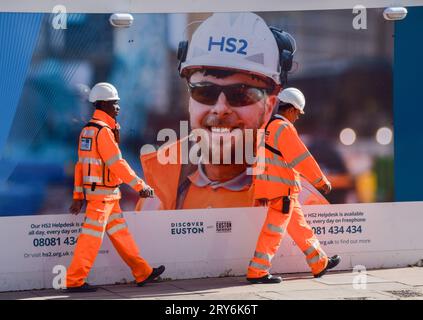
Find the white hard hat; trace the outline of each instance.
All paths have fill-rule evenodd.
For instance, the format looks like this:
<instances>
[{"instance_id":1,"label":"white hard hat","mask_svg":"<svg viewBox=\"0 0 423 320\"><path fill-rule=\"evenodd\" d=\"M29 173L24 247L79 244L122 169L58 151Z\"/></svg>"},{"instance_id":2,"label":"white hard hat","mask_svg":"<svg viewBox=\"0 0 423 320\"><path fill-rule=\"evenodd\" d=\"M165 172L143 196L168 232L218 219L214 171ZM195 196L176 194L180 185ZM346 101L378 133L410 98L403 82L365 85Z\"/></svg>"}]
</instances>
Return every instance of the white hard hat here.
<instances>
[{"instance_id":1,"label":"white hard hat","mask_svg":"<svg viewBox=\"0 0 423 320\"><path fill-rule=\"evenodd\" d=\"M104 82L100 82L95 85L91 90L89 96L89 102L101 101L105 101L120 100L117 90L112 84Z\"/></svg>"},{"instance_id":2,"label":"white hard hat","mask_svg":"<svg viewBox=\"0 0 423 320\"><path fill-rule=\"evenodd\" d=\"M282 102L285 103L290 104L300 111L301 114L304 114L305 100L305 98L302 92L296 88L290 87L292 88L287 88L282 90L278 95L278 99Z\"/></svg>"},{"instance_id":3,"label":"white hard hat","mask_svg":"<svg viewBox=\"0 0 423 320\"><path fill-rule=\"evenodd\" d=\"M246 12L242 13L216 13L201 23L193 35L188 50L185 61L182 62L180 71L182 75L187 69L205 67L216 67L240 70L250 72L270 78L276 83L280 85L280 61L278 45L273 34L263 19L254 13Z\"/></svg>"}]
</instances>

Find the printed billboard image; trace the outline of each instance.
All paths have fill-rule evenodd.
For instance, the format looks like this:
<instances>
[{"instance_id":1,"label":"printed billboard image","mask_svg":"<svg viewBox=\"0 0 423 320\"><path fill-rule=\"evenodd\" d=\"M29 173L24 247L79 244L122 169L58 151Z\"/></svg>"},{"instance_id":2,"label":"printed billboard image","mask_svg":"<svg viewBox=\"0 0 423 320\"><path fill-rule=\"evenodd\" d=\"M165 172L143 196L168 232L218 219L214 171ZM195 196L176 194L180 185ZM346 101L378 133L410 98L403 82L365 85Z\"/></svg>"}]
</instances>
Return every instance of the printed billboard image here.
<instances>
[{"instance_id":1,"label":"printed billboard image","mask_svg":"<svg viewBox=\"0 0 423 320\"><path fill-rule=\"evenodd\" d=\"M351 10L276 12L256 12L255 24L239 13L133 14L134 22L128 29L111 26L108 14L68 14L59 24L51 14L0 13L6 31L1 36L4 44L11 43L18 33L22 43L1 48L1 55L6 57L6 48L15 52L13 66L1 65L9 82L1 85L8 112L3 116L0 146L0 216L68 213L73 196L110 192L111 196L121 193L121 208L126 211L248 207L261 204L254 197L256 182L262 179L272 180L269 170L293 170L293 176L283 182L293 194L298 192L301 204L330 204L384 202L394 201L393 168L393 97L392 93L393 25L383 19L382 9L368 9L366 25L356 25ZM98 117L113 129L119 138L120 156L114 159L91 153L98 137L96 129L85 126ZM265 132L274 116L282 118L291 131L297 133L303 143L282 151ZM133 181L121 181L115 177L114 162L124 160L154 191L154 197L141 198L131 187ZM95 108L103 93L92 90L100 81L114 85L118 109L117 124ZM321 173L304 169L309 161L317 162ZM327 194L322 182L327 178L333 190ZM289 141L288 130L281 130L278 137ZM13 20L21 20L20 31L14 28Z\"/></svg>"}]
</instances>

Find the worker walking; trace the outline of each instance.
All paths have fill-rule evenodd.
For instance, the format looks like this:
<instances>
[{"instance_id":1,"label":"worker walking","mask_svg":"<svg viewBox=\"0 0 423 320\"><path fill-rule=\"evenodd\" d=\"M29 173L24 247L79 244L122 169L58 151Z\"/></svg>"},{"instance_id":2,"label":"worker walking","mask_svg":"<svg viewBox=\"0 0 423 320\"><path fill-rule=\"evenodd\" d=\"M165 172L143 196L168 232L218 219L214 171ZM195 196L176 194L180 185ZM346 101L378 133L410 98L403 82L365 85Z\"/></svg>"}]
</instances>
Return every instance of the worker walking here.
<instances>
[{"instance_id":1,"label":"worker walking","mask_svg":"<svg viewBox=\"0 0 423 320\"><path fill-rule=\"evenodd\" d=\"M317 189L326 194L331 191L331 184L322 172L314 158L300 139L293 124L298 118L300 114L304 114L305 99L300 90L293 88L287 88L278 95L280 101L279 110L283 115L275 114L264 127L264 136L259 137L258 154L264 155L264 159L259 157L255 170L255 200L268 205L267 216L258 239L254 256L250 262L246 279L252 283L280 283L283 278L272 276L269 272L271 261L280 246L283 237L287 232L303 252L313 275L318 278L340 263L340 257L336 255L330 258L326 255L312 229L305 220L298 197L301 187L300 174L304 177Z\"/></svg>"},{"instance_id":2,"label":"worker walking","mask_svg":"<svg viewBox=\"0 0 423 320\"><path fill-rule=\"evenodd\" d=\"M77 215L81 210L84 198L87 200L86 214L81 233L78 238L72 262L67 271L66 285L69 292L87 292L97 290L85 281L98 253L106 231L112 243L124 261L129 266L136 281L139 286L155 279L165 271L164 265L154 269L140 256L137 245L129 231L119 205L120 193L119 187L120 183L127 183L143 197L150 197L154 194L153 190L139 178L123 158L118 145L119 141L119 124L115 121L120 109L118 92L112 84L102 82L95 85L89 94L89 101L93 103L96 109L90 122L82 129L79 139L78 155L79 159L75 167L75 187L70 212Z\"/></svg>"},{"instance_id":3,"label":"worker walking","mask_svg":"<svg viewBox=\"0 0 423 320\"><path fill-rule=\"evenodd\" d=\"M305 114L304 110L305 106L305 98L303 94L300 90L296 88L291 87L281 90L278 96L279 101L278 109L277 113L283 118L293 124L298 120L301 115ZM298 197L301 204L315 205L318 204L329 204L328 200L317 191L312 184L302 177L301 177L301 187L302 189Z\"/></svg>"}]
</instances>

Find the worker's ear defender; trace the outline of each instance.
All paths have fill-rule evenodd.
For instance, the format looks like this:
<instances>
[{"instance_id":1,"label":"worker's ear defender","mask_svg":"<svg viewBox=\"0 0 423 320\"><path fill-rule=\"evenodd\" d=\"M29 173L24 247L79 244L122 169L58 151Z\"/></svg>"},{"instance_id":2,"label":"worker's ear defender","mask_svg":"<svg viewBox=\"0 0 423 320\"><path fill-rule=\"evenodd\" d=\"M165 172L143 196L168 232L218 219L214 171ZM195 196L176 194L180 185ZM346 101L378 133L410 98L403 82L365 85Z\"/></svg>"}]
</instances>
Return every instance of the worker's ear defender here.
<instances>
[{"instance_id":1,"label":"worker's ear defender","mask_svg":"<svg viewBox=\"0 0 423 320\"><path fill-rule=\"evenodd\" d=\"M178 69L180 75L181 67L182 63L185 62L188 51L188 45L189 45L188 41L180 41L178 47L177 56L178 61L179 59Z\"/></svg>"},{"instance_id":2,"label":"worker's ear defender","mask_svg":"<svg viewBox=\"0 0 423 320\"><path fill-rule=\"evenodd\" d=\"M287 82L288 72L291 70L293 62L294 52L293 44L292 44L288 35L282 30L272 26L269 26L270 29L276 40L279 51L280 58L279 62L281 67L280 82L283 87Z\"/></svg>"}]
</instances>

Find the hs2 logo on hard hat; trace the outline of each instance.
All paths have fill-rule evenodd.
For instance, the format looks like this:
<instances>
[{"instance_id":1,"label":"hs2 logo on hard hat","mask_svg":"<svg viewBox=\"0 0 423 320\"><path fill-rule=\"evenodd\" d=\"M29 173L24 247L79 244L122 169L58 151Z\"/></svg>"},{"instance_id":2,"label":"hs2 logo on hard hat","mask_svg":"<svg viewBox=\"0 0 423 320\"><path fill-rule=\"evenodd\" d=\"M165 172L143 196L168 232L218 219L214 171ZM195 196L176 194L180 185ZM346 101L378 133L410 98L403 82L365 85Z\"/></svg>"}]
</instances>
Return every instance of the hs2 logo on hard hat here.
<instances>
[{"instance_id":1,"label":"hs2 logo on hard hat","mask_svg":"<svg viewBox=\"0 0 423 320\"><path fill-rule=\"evenodd\" d=\"M80 150L85 151L91 151L92 142L92 138L83 138L85 137L81 138L80 149Z\"/></svg>"},{"instance_id":2,"label":"hs2 logo on hard hat","mask_svg":"<svg viewBox=\"0 0 423 320\"><path fill-rule=\"evenodd\" d=\"M247 55L247 51L246 50L248 46L248 42L244 39L237 39L232 37L228 38L222 36L220 39L214 39L211 35L209 38L208 49L208 51L213 51L211 50L217 47L221 52L225 51L226 52L233 53L235 52L239 54L246 55Z\"/></svg>"}]
</instances>

